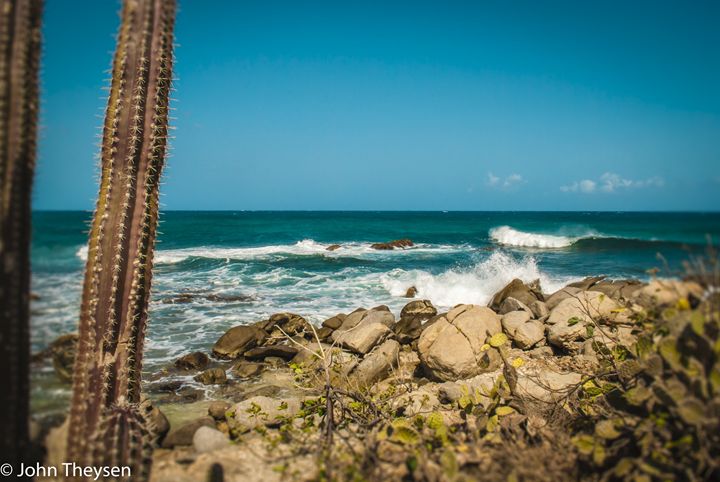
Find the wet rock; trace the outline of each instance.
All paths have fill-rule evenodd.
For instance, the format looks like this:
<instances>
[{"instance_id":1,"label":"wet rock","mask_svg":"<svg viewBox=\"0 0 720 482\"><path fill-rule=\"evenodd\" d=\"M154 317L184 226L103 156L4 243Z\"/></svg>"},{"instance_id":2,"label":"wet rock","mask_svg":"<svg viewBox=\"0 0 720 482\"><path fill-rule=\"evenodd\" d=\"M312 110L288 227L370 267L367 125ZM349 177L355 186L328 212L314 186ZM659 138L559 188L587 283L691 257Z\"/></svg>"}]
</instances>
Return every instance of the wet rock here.
<instances>
[{"instance_id":1,"label":"wet rock","mask_svg":"<svg viewBox=\"0 0 720 482\"><path fill-rule=\"evenodd\" d=\"M248 378L256 376L260 374L265 367L265 364L259 363L249 362L245 360L241 360L233 366L232 370L232 374L237 377L242 378Z\"/></svg>"},{"instance_id":2,"label":"wet rock","mask_svg":"<svg viewBox=\"0 0 720 482\"><path fill-rule=\"evenodd\" d=\"M396 340L387 340L366 355L363 359L350 374L351 381L357 384L361 387L370 387L376 382L384 378L392 369L398 365L398 361L400 345Z\"/></svg>"},{"instance_id":3,"label":"wet rock","mask_svg":"<svg viewBox=\"0 0 720 482\"><path fill-rule=\"evenodd\" d=\"M423 331L418 341L418 353L424 369L433 378L443 380L452 380L470 377L482 372L492 370L499 365L500 361L495 350L481 350L487 337L501 331L500 317L488 308L475 305L459 305L446 314L441 316L429 327Z\"/></svg>"},{"instance_id":4,"label":"wet rock","mask_svg":"<svg viewBox=\"0 0 720 482\"><path fill-rule=\"evenodd\" d=\"M224 420L226 417L226 412L230 409L231 405L229 402L225 401L218 400L212 402L208 407L208 413L213 419L218 420Z\"/></svg>"},{"instance_id":5,"label":"wet rock","mask_svg":"<svg viewBox=\"0 0 720 482\"><path fill-rule=\"evenodd\" d=\"M201 426L194 433L192 441L192 445L197 453L204 453L211 452L222 449L229 446L230 442L227 436L215 428Z\"/></svg>"},{"instance_id":6,"label":"wet rock","mask_svg":"<svg viewBox=\"0 0 720 482\"><path fill-rule=\"evenodd\" d=\"M388 242L380 243L375 243L371 245L371 249L382 250L392 250L396 248L401 248L403 249L414 246L413 240L407 239L400 239Z\"/></svg>"},{"instance_id":7,"label":"wet rock","mask_svg":"<svg viewBox=\"0 0 720 482\"><path fill-rule=\"evenodd\" d=\"M206 416L192 421L183 425L176 429L171 429L163 441L161 446L164 448L172 448L178 446L189 446L193 444L193 437L196 431L201 427L207 427L214 428L215 424L213 418Z\"/></svg>"},{"instance_id":8,"label":"wet rock","mask_svg":"<svg viewBox=\"0 0 720 482\"><path fill-rule=\"evenodd\" d=\"M272 345L259 347L248 350L244 355L247 359L255 361L259 360L263 360L268 357L277 357L283 360L288 361L294 357L299 352L297 347L286 345Z\"/></svg>"},{"instance_id":9,"label":"wet rock","mask_svg":"<svg viewBox=\"0 0 720 482\"><path fill-rule=\"evenodd\" d=\"M215 356L222 359L233 359L237 358L264 340L267 336L266 332L254 326L236 326L227 331L215 344L212 351Z\"/></svg>"},{"instance_id":10,"label":"wet rock","mask_svg":"<svg viewBox=\"0 0 720 482\"><path fill-rule=\"evenodd\" d=\"M221 368L210 368L195 376L193 379L205 385L211 385L224 384L227 382L227 378L225 370Z\"/></svg>"},{"instance_id":11,"label":"wet rock","mask_svg":"<svg viewBox=\"0 0 720 482\"><path fill-rule=\"evenodd\" d=\"M229 425L240 432L245 432L261 426L271 427L280 425L283 421L296 415L300 411L301 405L300 399L293 397L282 399L276 399L263 396L255 396L237 404L231 409L233 414L231 420L228 420Z\"/></svg>"},{"instance_id":12,"label":"wet rock","mask_svg":"<svg viewBox=\"0 0 720 482\"><path fill-rule=\"evenodd\" d=\"M527 284L519 279L513 279L509 284L493 296L488 306L495 311L499 311L502 304L506 299L510 297L514 298L522 303L526 306L537 300L543 301L543 297L538 280L532 283Z\"/></svg>"},{"instance_id":13,"label":"wet rock","mask_svg":"<svg viewBox=\"0 0 720 482\"><path fill-rule=\"evenodd\" d=\"M417 288L414 286L412 286L408 288L405 294L405 298L415 298L418 292Z\"/></svg>"},{"instance_id":14,"label":"wet rock","mask_svg":"<svg viewBox=\"0 0 720 482\"><path fill-rule=\"evenodd\" d=\"M421 315L425 317L425 319L429 319L437 314L437 310L432 303L428 300L416 300L418 301L413 301L405 305L402 309L400 314L401 318L407 316L416 316Z\"/></svg>"},{"instance_id":15,"label":"wet rock","mask_svg":"<svg viewBox=\"0 0 720 482\"><path fill-rule=\"evenodd\" d=\"M426 327L423 323L437 315L437 311L430 301L426 300L420 300L409 303L402 309L400 319L392 328L398 341L402 344L409 344L418 339L422 331Z\"/></svg>"},{"instance_id":16,"label":"wet rock","mask_svg":"<svg viewBox=\"0 0 720 482\"><path fill-rule=\"evenodd\" d=\"M325 249L328 251L335 251L341 248L341 245L339 244L332 244Z\"/></svg>"},{"instance_id":17,"label":"wet rock","mask_svg":"<svg viewBox=\"0 0 720 482\"><path fill-rule=\"evenodd\" d=\"M177 368L184 370L200 370L205 369L209 365L210 361L209 357L204 353L197 351L184 355L176 360L174 364Z\"/></svg>"}]
</instances>

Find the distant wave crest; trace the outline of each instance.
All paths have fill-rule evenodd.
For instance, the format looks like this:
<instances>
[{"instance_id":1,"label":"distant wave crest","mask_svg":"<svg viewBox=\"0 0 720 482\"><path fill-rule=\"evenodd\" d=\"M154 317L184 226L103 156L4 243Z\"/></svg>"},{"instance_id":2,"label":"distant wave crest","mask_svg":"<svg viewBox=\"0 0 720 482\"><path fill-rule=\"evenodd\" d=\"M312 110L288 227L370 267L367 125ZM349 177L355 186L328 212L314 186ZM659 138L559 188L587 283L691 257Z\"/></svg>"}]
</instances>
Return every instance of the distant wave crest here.
<instances>
[{"instance_id":1,"label":"distant wave crest","mask_svg":"<svg viewBox=\"0 0 720 482\"><path fill-rule=\"evenodd\" d=\"M562 248L571 246L580 239L593 238L598 236L594 233L588 233L582 236L568 236L544 234L520 231L508 226L499 226L491 229L489 233L491 239L497 243L508 246L535 248Z\"/></svg>"},{"instance_id":2,"label":"distant wave crest","mask_svg":"<svg viewBox=\"0 0 720 482\"><path fill-rule=\"evenodd\" d=\"M311 239L306 239L293 244L238 248L205 246L163 250L155 251L155 264L171 264L178 263L190 258L197 258L231 260L248 260L265 258L273 256L316 256L339 257L388 256L410 252L420 253L463 250L464 246L417 244L413 248L382 251L373 249L370 242L362 243L358 242L346 243L332 251L328 251L329 244L323 244ZM88 250L87 246L81 246L76 253L77 257L85 261L87 260Z\"/></svg>"}]
</instances>

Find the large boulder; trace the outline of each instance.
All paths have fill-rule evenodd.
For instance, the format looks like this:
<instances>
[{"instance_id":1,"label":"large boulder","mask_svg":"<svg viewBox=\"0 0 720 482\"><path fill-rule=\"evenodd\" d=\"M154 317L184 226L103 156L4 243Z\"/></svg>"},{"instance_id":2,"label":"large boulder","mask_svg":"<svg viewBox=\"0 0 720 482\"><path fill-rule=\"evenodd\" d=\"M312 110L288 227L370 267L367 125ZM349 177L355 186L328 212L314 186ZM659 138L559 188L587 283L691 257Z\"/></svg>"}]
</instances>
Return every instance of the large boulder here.
<instances>
[{"instance_id":1,"label":"large boulder","mask_svg":"<svg viewBox=\"0 0 720 482\"><path fill-rule=\"evenodd\" d=\"M362 387L369 387L386 376L390 371L398 365L400 345L396 340L386 340L366 355L350 374L350 381Z\"/></svg>"},{"instance_id":2,"label":"large boulder","mask_svg":"<svg viewBox=\"0 0 720 482\"><path fill-rule=\"evenodd\" d=\"M698 284L691 281L682 281L667 279L656 279L633 293L632 297L634 301L645 308L664 307L674 305L681 299L685 299L689 301L692 299L700 300L703 296L703 288Z\"/></svg>"},{"instance_id":3,"label":"large boulder","mask_svg":"<svg viewBox=\"0 0 720 482\"><path fill-rule=\"evenodd\" d=\"M267 337L267 333L263 330L255 326L237 326L232 328L219 338L213 347L212 351L215 356L222 359L235 359L242 355L247 351L255 347Z\"/></svg>"},{"instance_id":4,"label":"large boulder","mask_svg":"<svg viewBox=\"0 0 720 482\"><path fill-rule=\"evenodd\" d=\"M255 325L265 330L264 331L270 335L267 339L263 340L263 344L275 344L295 335L303 336L307 338L314 338L313 331L308 321L300 315L285 312L272 315L269 319Z\"/></svg>"},{"instance_id":5,"label":"large boulder","mask_svg":"<svg viewBox=\"0 0 720 482\"><path fill-rule=\"evenodd\" d=\"M537 300L543 301L543 296L539 284L539 279L533 282L528 284L519 279L514 279L501 290L495 294L488 305L494 311L499 311L502 304L507 298L512 297L524 304L528 305Z\"/></svg>"},{"instance_id":6,"label":"large boulder","mask_svg":"<svg viewBox=\"0 0 720 482\"><path fill-rule=\"evenodd\" d=\"M439 317L433 324L423 331L418 342L418 351L423 367L430 377L441 380L451 380L470 377L495 368L500 363L495 350L483 350L483 346L489 336L501 331L500 317L488 308L475 305L459 305L446 314Z\"/></svg>"},{"instance_id":7,"label":"large boulder","mask_svg":"<svg viewBox=\"0 0 720 482\"><path fill-rule=\"evenodd\" d=\"M614 300L623 302L631 300L634 293L643 287L643 283L637 280L603 280L592 286L592 290L601 292L614 299Z\"/></svg>"},{"instance_id":8,"label":"large boulder","mask_svg":"<svg viewBox=\"0 0 720 482\"><path fill-rule=\"evenodd\" d=\"M385 338L391 333L390 327L394 324L395 320L394 316L384 305L370 310L357 310L346 317L342 324L338 329L334 331L330 337L332 341L356 353L363 354L368 353L371 349Z\"/></svg>"},{"instance_id":9,"label":"large boulder","mask_svg":"<svg viewBox=\"0 0 720 482\"><path fill-rule=\"evenodd\" d=\"M244 353L246 359L255 361L262 360L268 357L277 357L287 361L293 358L299 351L295 346L275 344L277 345L271 345L253 348Z\"/></svg>"}]
</instances>

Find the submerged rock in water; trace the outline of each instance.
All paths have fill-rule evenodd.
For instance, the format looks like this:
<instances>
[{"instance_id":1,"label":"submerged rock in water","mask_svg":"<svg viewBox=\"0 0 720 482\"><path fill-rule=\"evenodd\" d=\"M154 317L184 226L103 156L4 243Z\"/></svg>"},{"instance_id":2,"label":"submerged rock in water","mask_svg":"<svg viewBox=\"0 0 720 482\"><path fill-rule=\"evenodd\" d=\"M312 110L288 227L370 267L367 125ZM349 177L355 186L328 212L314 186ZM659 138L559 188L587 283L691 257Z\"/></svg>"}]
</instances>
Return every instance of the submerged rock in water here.
<instances>
[{"instance_id":1,"label":"submerged rock in water","mask_svg":"<svg viewBox=\"0 0 720 482\"><path fill-rule=\"evenodd\" d=\"M331 252L341 248L341 245L339 244L332 244L326 248L327 251L331 251Z\"/></svg>"},{"instance_id":2,"label":"submerged rock in water","mask_svg":"<svg viewBox=\"0 0 720 482\"><path fill-rule=\"evenodd\" d=\"M415 246L412 240L405 238L404 239L400 239L382 243L375 243L371 245L371 249L382 250L392 250L396 248L400 248L405 249L405 248Z\"/></svg>"},{"instance_id":3,"label":"submerged rock in water","mask_svg":"<svg viewBox=\"0 0 720 482\"><path fill-rule=\"evenodd\" d=\"M197 351L184 355L176 360L174 363L175 367L184 370L200 370L204 369L209 365L210 361L209 357L204 353Z\"/></svg>"},{"instance_id":4,"label":"submerged rock in water","mask_svg":"<svg viewBox=\"0 0 720 482\"><path fill-rule=\"evenodd\" d=\"M417 296L418 291L416 287L414 286L412 286L408 288L405 294L405 297L408 298L413 298Z\"/></svg>"},{"instance_id":5,"label":"submerged rock in water","mask_svg":"<svg viewBox=\"0 0 720 482\"><path fill-rule=\"evenodd\" d=\"M199 382L205 385L214 385L223 384L227 382L227 378L225 370L221 368L210 368L195 376L194 379Z\"/></svg>"}]
</instances>

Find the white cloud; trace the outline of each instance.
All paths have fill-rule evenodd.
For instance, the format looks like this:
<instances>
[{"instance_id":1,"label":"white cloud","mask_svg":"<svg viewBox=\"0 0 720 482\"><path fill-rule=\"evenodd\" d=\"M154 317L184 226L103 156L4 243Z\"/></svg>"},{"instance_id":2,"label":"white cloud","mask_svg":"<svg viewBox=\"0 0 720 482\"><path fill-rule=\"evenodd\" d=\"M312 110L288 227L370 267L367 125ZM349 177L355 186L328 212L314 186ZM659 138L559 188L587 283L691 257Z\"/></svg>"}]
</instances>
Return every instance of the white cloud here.
<instances>
[{"instance_id":1,"label":"white cloud","mask_svg":"<svg viewBox=\"0 0 720 482\"><path fill-rule=\"evenodd\" d=\"M487 177L487 185L491 187L495 187L505 189L527 182L521 174L513 173L504 178L498 177L500 176L495 176L492 172L488 172Z\"/></svg>"},{"instance_id":2,"label":"white cloud","mask_svg":"<svg viewBox=\"0 0 720 482\"><path fill-rule=\"evenodd\" d=\"M662 178L655 176L647 179L635 180L624 178L615 173L606 172L597 180L586 179L574 182L572 184L561 186L560 190L564 192L572 192L593 193L597 191L608 193L613 193L622 190L645 188L659 188L664 186L664 181Z\"/></svg>"}]
</instances>

